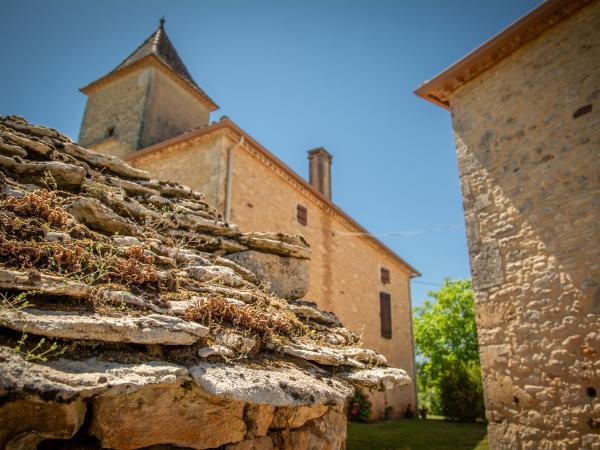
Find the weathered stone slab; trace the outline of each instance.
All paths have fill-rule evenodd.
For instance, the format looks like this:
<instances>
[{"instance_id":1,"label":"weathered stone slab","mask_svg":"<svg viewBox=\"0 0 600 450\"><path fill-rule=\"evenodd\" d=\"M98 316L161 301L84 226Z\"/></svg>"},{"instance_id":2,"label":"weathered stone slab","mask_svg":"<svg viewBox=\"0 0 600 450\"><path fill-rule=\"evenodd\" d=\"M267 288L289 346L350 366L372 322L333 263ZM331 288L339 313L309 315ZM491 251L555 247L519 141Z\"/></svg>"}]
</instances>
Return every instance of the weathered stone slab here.
<instances>
[{"instance_id":1,"label":"weathered stone slab","mask_svg":"<svg viewBox=\"0 0 600 450\"><path fill-rule=\"evenodd\" d=\"M276 408L273 414L273 419L271 425L271 429L294 429L299 428L309 421L322 416L328 411L329 407L326 405L318 405L314 406L282 407Z\"/></svg>"},{"instance_id":2,"label":"weathered stone slab","mask_svg":"<svg viewBox=\"0 0 600 450\"><path fill-rule=\"evenodd\" d=\"M11 115L4 118L2 122L5 125L17 131L36 136L44 137L59 138L64 141L71 141L68 137L54 129L42 126L30 124L23 118L15 115Z\"/></svg>"},{"instance_id":3,"label":"weathered stone slab","mask_svg":"<svg viewBox=\"0 0 600 450\"><path fill-rule=\"evenodd\" d=\"M232 260L225 257L219 257L214 258L214 264L217 265L230 268L245 280L253 284L257 284L259 281L255 273L251 271Z\"/></svg>"},{"instance_id":4,"label":"weathered stone slab","mask_svg":"<svg viewBox=\"0 0 600 450\"><path fill-rule=\"evenodd\" d=\"M411 384L412 380L404 370L395 368L383 367L375 367L375 368L353 371L349 371L338 373L338 376L346 380L354 385L382 390L390 390L399 386Z\"/></svg>"},{"instance_id":5,"label":"weathered stone slab","mask_svg":"<svg viewBox=\"0 0 600 450\"><path fill-rule=\"evenodd\" d=\"M195 382L203 389L212 395L230 399L243 401L255 404L267 404L275 406L293 406L327 404L333 403L340 404L344 402L347 397L353 393L353 388L334 378L329 378L321 373L321 380L314 377L315 373L304 372L297 368L288 366L284 367L258 368L245 366L241 364L231 365L220 363L204 363L190 368L190 372Z\"/></svg>"},{"instance_id":6,"label":"weathered stone slab","mask_svg":"<svg viewBox=\"0 0 600 450\"><path fill-rule=\"evenodd\" d=\"M206 358L212 356L221 356L227 358L231 358L235 356L235 352L231 349L223 345L217 345L213 345L208 347L203 347L198 350L198 355L202 358Z\"/></svg>"},{"instance_id":7,"label":"weathered stone slab","mask_svg":"<svg viewBox=\"0 0 600 450\"><path fill-rule=\"evenodd\" d=\"M153 188L155 186L165 195L177 198L184 199L200 200L204 200L205 196L201 193L196 191L186 186L175 183L167 182L157 182L157 184L153 184Z\"/></svg>"},{"instance_id":8,"label":"weathered stone slab","mask_svg":"<svg viewBox=\"0 0 600 450\"><path fill-rule=\"evenodd\" d=\"M212 265L210 266L191 266L186 269L189 277L203 283L218 285L223 285L235 288L253 288L252 284L246 281L230 268Z\"/></svg>"},{"instance_id":9,"label":"weathered stone slab","mask_svg":"<svg viewBox=\"0 0 600 450\"><path fill-rule=\"evenodd\" d=\"M212 265L211 261L207 258L206 254L201 254L198 252L189 249L178 247L173 247L161 246L155 250L175 260L178 264L183 265L207 266Z\"/></svg>"},{"instance_id":10,"label":"weathered stone slab","mask_svg":"<svg viewBox=\"0 0 600 450\"><path fill-rule=\"evenodd\" d=\"M47 145L43 143L36 140L27 138L21 135L14 133L10 133L5 131L1 131L0 134L4 141L8 141L15 145L33 152L43 156L48 155L52 149Z\"/></svg>"},{"instance_id":11,"label":"weathered stone slab","mask_svg":"<svg viewBox=\"0 0 600 450\"><path fill-rule=\"evenodd\" d=\"M239 235L239 231L237 226L225 223L220 221L207 219L195 214L177 213L171 216L178 227L201 232L209 232L215 235L230 236Z\"/></svg>"},{"instance_id":12,"label":"weathered stone slab","mask_svg":"<svg viewBox=\"0 0 600 450\"><path fill-rule=\"evenodd\" d=\"M94 340L109 342L127 342L143 344L188 345L195 343L199 338L208 334L209 328L193 322L188 322L176 317L154 314L142 317L109 317L96 314L84 315L75 313L24 309L16 311L11 309L0 310L0 325L18 331L26 330L30 333L55 338Z\"/></svg>"},{"instance_id":13,"label":"weathered stone slab","mask_svg":"<svg viewBox=\"0 0 600 450\"><path fill-rule=\"evenodd\" d=\"M337 317L333 313L321 310L318 309L316 303L300 301L301 302L292 302L289 306L290 310L300 317L305 319L309 319L333 327L341 327L341 323Z\"/></svg>"},{"instance_id":14,"label":"weathered stone slab","mask_svg":"<svg viewBox=\"0 0 600 450\"><path fill-rule=\"evenodd\" d=\"M157 190L144 186L143 186L138 183L120 178L108 176L107 181L110 185L118 187L124 190L127 194L132 195L147 195L151 196L160 194Z\"/></svg>"},{"instance_id":15,"label":"weathered stone slab","mask_svg":"<svg viewBox=\"0 0 600 450\"><path fill-rule=\"evenodd\" d=\"M305 248L309 248L309 245L305 238L300 234L293 234L274 232L260 232L254 231L250 232L244 233L244 236L259 239L263 239L270 240L301 247Z\"/></svg>"},{"instance_id":16,"label":"weathered stone slab","mask_svg":"<svg viewBox=\"0 0 600 450\"><path fill-rule=\"evenodd\" d=\"M169 210L173 208L174 204L172 201L158 194L154 194L146 198L146 202L157 207Z\"/></svg>"},{"instance_id":17,"label":"weathered stone slab","mask_svg":"<svg viewBox=\"0 0 600 450\"><path fill-rule=\"evenodd\" d=\"M125 304L142 307L153 311L159 314L168 314L172 312L169 308L164 308L157 305L148 300L147 300L128 291L118 290L106 288L99 291L99 298L104 301L118 305Z\"/></svg>"},{"instance_id":18,"label":"weathered stone slab","mask_svg":"<svg viewBox=\"0 0 600 450\"><path fill-rule=\"evenodd\" d=\"M137 227L119 215L96 199L88 197L81 197L66 206L65 209L79 221L87 225L91 228L109 233L117 233L127 235L138 235L139 231Z\"/></svg>"},{"instance_id":19,"label":"weathered stone slab","mask_svg":"<svg viewBox=\"0 0 600 450\"><path fill-rule=\"evenodd\" d=\"M112 395L133 391L144 385L158 383L162 385L182 382L190 379L187 368L160 361L138 364L122 364L94 359L75 361L64 359L49 362L44 365L27 362L11 348L0 347L0 395L8 395L14 393L33 395L46 400L67 404L77 398L87 398L105 392Z\"/></svg>"},{"instance_id":20,"label":"weathered stone slab","mask_svg":"<svg viewBox=\"0 0 600 450\"><path fill-rule=\"evenodd\" d=\"M309 345L296 344L294 345L284 345L279 349L285 354L303 359L308 361L312 361L327 366L347 366L359 368L364 368L364 365L356 359L344 354L341 350L339 351L325 347L320 347Z\"/></svg>"},{"instance_id":21,"label":"weathered stone slab","mask_svg":"<svg viewBox=\"0 0 600 450\"><path fill-rule=\"evenodd\" d=\"M18 146L7 143L0 140L0 153L8 157L17 156L23 158L27 156L27 151Z\"/></svg>"},{"instance_id":22,"label":"weathered stone slab","mask_svg":"<svg viewBox=\"0 0 600 450\"><path fill-rule=\"evenodd\" d=\"M310 258L310 249L306 241L300 240L297 236L274 233L243 233L239 240L244 244L251 248L280 255L307 259Z\"/></svg>"},{"instance_id":23,"label":"weathered stone slab","mask_svg":"<svg viewBox=\"0 0 600 450\"><path fill-rule=\"evenodd\" d=\"M382 355L370 349L363 348L357 347L348 347L334 350L346 356L353 358L361 362L371 365L387 365L387 359Z\"/></svg>"},{"instance_id":24,"label":"weathered stone slab","mask_svg":"<svg viewBox=\"0 0 600 450\"><path fill-rule=\"evenodd\" d=\"M206 395L195 386L155 385L147 385L129 394L114 396L103 395L94 400L91 424L91 433L99 439L103 447L117 449L136 449L153 445L168 444L180 447L199 449L215 448L225 444L242 440L246 432L246 427L243 419L244 403L213 398Z\"/></svg>"},{"instance_id":25,"label":"weathered stone slab","mask_svg":"<svg viewBox=\"0 0 600 450\"><path fill-rule=\"evenodd\" d=\"M281 256L274 254L264 253L253 250L242 252L227 255L226 258L231 260L255 274L259 280L270 284L270 290L280 297L287 299L297 299L303 297L308 292L309 284L309 269L306 260L297 258Z\"/></svg>"},{"instance_id":26,"label":"weathered stone slab","mask_svg":"<svg viewBox=\"0 0 600 450\"><path fill-rule=\"evenodd\" d=\"M0 288L5 289L27 291L38 291L44 294L53 295L63 295L78 298L89 296L92 288L82 283L72 282L61 277L42 274L35 272L28 272L30 273L0 269Z\"/></svg>"},{"instance_id":27,"label":"weathered stone slab","mask_svg":"<svg viewBox=\"0 0 600 450\"><path fill-rule=\"evenodd\" d=\"M83 181L86 172L84 168L80 166L56 161L49 161L47 162L33 162L26 164L20 164L17 170L20 177L30 180L36 184L40 185L40 180L44 179L48 179L49 184L55 183L58 188L78 188Z\"/></svg>"},{"instance_id":28,"label":"weathered stone slab","mask_svg":"<svg viewBox=\"0 0 600 450\"><path fill-rule=\"evenodd\" d=\"M273 419L274 406L265 404L247 404L244 413L244 420L247 426L246 438L266 435Z\"/></svg>"},{"instance_id":29,"label":"weathered stone slab","mask_svg":"<svg viewBox=\"0 0 600 450\"><path fill-rule=\"evenodd\" d=\"M58 149L58 150L68 154L76 158L84 161L92 166L102 169L107 169L115 174L127 178L140 179L144 180L149 179L148 173L130 166L115 156L98 153L81 147L75 144L70 143L66 143L63 147Z\"/></svg>"},{"instance_id":30,"label":"weathered stone slab","mask_svg":"<svg viewBox=\"0 0 600 450\"><path fill-rule=\"evenodd\" d=\"M117 200L111 206L115 208L118 211L127 216L130 216L140 221L156 220L160 220L164 217L161 214L145 207L136 200L132 198Z\"/></svg>"},{"instance_id":31,"label":"weathered stone slab","mask_svg":"<svg viewBox=\"0 0 600 450\"><path fill-rule=\"evenodd\" d=\"M43 180L47 180L50 183L55 183L57 187L67 189L78 188L84 180L86 171L83 167L56 161L26 162L18 162L12 158L5 156L0 156L0 167L7 169L18 176L21 181L28 183L33 183L37 185L41 185Z\"/></svg>"},{"instance_id":32,"label":"weathered stone slab","mask_svg":"<svg viewBox=\"0 0 600 450\"><path fill-rule=\"evenodd\" d=\"M112 239L115 244L120 247L127 247L135 245L136 246L142 246L142 241L136 237L130 236L120 236L116 235L118 236L113 236Z\"/></svg>"},{"instance_id":33,"label":"weathered stone slab","mask_svg":"<svg viewBox=\"0 0 600 450\"><path fill-rule=\"evenodd\" d=\"M320 418L309 422L306 426L296 430L280 432L271 435L276 448L284 450L307 449L332 450L343 450L346 446L346 431L347 423L345 415L335 410L330 410Z\"/></svg>"},{"instance_id":34,"label":"weathered stone slab","mask_svg":"<svg viewBox=\"0 0 600 450\"><path fill-rule=\"evenodd\" d=\"M168 229L167 234L175 239L186 243L188 247L195 248L202 251L213 252L221 252L220 254L240 252L248 249L247 246L233 239L222 236L215 236L207 234L178 229Z\"/></svg>"},{"instance_id":35,"label":"weathered stone slab","mask_svg":"<svg viewBox=\"0 0 600 450\"><path fill-rule=\"evenodd\" d=\"M245 303L252 303L256 301L257 297L250 292L234 288L224 286L208 285L194 286L189 284L184 287L190 290L200 293L205 294L212 294L221 295L230 299L242 301Z\"/></svg>"},{"instance_id":36,"label":"weathered stone slab","mask_svg":"<svg viewBox=\"0 0 600 450\"><path fill-rule=\"evenodd\" d=\"M273 442L270 436L255 437L257 438L246 439L237 443L232 444L228 444L225 448L227 450L274 450Z\"/></svg>"},{"instance_id":37,"label":"weathered stone slab","mask_svg":"<svg viewBox=\"0 0 600 450\"><path fill-rule=\"evenodd\" d=\"M226 331L218 333L215 337L215 341L219 344L227 347L231 349L240 354L247 354L255 347L257 343L255 339L245 337L240 334L232 332Z\"/></svg>"},{"instance_id":38,"label":"weathered stone slab","mask_svg":"<svg viewBox=\"0 0 600 450\"><path fill-rule=\"evenodd\" d=\"M86 411L86 405L81 399L66 403L56 403L43 401L39 399L27 398L2 403L0 407L0 448L8 450L24 450L35 449L42 440L49 439L68 439L74 435L83 423Z\"/></svg>"},{"instance_id":39,"label":"weathered stone slab","mask_svg":"<svg viewBox=\"0 0 600 450\"><path fill-rule=\"evenodd\" d=\"M199 204L193 203L195 207L193 208L181 205L184 202L188 205L193 204L190 201L180 201L174 205L174 210L179 213L195 215L201 218L211 221L217 220L217 215L214 211L208 212L209 208L200 207L206 204L202 203Z\"/></svg>"}]
</instances>

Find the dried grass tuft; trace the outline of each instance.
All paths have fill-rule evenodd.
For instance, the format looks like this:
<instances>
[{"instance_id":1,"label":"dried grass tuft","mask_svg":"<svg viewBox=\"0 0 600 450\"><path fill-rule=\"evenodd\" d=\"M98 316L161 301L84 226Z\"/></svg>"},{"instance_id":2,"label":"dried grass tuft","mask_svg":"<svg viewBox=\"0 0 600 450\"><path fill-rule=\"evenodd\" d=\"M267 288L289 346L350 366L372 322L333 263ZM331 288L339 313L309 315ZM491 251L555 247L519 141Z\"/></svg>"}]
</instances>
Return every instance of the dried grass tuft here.
<instances>
[{"instance_id":1,"label":"dried grass tuft","mask_svg":"<svg viewBox=\"0 0 600 450\"><path fill-rule=\"evenodd\" d=\"M306 329L293 314L287 314L272 307L267 300L261 300L250 305L238 305L230 302L221 296L214 296L188 307L186 314L186 319L211 324L216 323L221 324L225 323L249 332L260 337L263 342L269 342L274 335L285 336L289 337L304 334Z\"/></svg>"},{"instance_id":2,"label":"dried grass tuft","mask_svg":"<svg viewBox=\"0 0 600 450\"><path fill-rule=\"evenodd\" d=\"M1 208L5 211L11 212L20 217L25 218L38 218L53 227L59 229L65 229L67 225L71 222L72 218L60 205L55 194L44 189L40 189L26 195L21 198L15 198L9 197L4 199L0 202Z\"/></svg>"}]
</instances>

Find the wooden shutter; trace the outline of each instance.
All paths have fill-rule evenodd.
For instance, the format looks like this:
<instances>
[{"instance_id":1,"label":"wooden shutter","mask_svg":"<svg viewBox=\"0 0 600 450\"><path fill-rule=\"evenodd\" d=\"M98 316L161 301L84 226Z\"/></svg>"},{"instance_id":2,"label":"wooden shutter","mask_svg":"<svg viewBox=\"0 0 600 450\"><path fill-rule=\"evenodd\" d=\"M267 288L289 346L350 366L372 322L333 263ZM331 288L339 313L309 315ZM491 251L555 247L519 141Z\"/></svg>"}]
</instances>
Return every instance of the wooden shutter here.
<instances>
[{"instance_id":1,"label":"wooden shutter","mask_svg":"<svg viewBox=\"0 0 600 450\"><path fill-rule=\"evenodd\" d=\"M389 269L382 267L381 268L380 272L381 282L384 284L389 284L391 281L390 273Z\"/></svg>"},{"instance_id":2,"label":"wooden shutter","mask_svg":"<svg viewBox=\"0 0 600 450\"><path fill-rule=\"evenodd\" d=\"M306 226L308 222L308 213L307 208L299 204L297 206L297 221L302 225Z\"/></svg>"},{"instance_id":3,"label":"wooden shutter","mask_svg":"<svg viewBox=\"0 0 600 450\"><path fill-rule=\"evenodd\" d=\"M381 332L381 336L390 339L392 336L392 329L391 306L391 298L390 294L384 292L380 292L380 310Z\"/></svg>"}]
</instances>

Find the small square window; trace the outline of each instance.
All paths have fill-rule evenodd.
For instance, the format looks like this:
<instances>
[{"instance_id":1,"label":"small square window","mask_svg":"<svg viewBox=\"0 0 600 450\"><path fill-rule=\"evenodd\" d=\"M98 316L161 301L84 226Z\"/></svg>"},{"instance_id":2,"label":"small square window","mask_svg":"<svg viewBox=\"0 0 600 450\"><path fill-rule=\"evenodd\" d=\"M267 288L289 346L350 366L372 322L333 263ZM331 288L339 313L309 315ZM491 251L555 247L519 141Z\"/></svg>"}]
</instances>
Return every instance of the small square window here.
<instances>
[{"instance_id":1,"label":"small square window","mask_svg":"<svg viewBox=\"0 0 600 450\"><path fill-rule=\"evenodd\" d=\"M391 281L390 273L389 269L382 267L381 266L380 273L380 278L382 283L385 284L389 284Z\"/></svg>"},{"instance_id":2,"label":"small square window","mask_svg":"<svg viewBox=\"0 0 600 450\"><path fill-rule=\"evenodd\" d=\"M297 221L302 225L306 226L308 223L308 212L306 207L302 205L298 204L297 207Z\"/></svg>"},{"instance_id":3,"label":"small square window","mask_svg":"<svg viewBox=\"0 0 600 450\"><path fill-rule=\"evenodd\" d=\"M115 128L116 127L112 126L107 129L107 137L109 138L113 136L114 136Z\"/></svg>"}]
</instances>

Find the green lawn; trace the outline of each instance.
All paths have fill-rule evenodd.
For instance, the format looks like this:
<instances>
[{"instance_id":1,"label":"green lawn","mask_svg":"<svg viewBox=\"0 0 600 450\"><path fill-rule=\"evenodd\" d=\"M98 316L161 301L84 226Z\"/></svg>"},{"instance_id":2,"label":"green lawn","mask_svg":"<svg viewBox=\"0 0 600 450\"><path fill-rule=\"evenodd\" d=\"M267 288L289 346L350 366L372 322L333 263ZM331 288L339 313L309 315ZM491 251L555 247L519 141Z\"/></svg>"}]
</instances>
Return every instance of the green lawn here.
<instances>
[{"instance_id":1,"label":"green lawn","mask_svg":"<svg viewBox=\"0 0 600 450\"><path fill-rule=\"evenodd\" d=\"M380 450L489 450L486 434L486 425L482 423L469 423L447 422L440 420L394 420L389 421L364 424L360 423L349 423L348 430L348 441L347 450L363 450L367 449Z\"/></svg>"}]
</instances>

